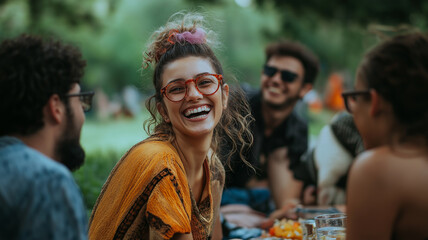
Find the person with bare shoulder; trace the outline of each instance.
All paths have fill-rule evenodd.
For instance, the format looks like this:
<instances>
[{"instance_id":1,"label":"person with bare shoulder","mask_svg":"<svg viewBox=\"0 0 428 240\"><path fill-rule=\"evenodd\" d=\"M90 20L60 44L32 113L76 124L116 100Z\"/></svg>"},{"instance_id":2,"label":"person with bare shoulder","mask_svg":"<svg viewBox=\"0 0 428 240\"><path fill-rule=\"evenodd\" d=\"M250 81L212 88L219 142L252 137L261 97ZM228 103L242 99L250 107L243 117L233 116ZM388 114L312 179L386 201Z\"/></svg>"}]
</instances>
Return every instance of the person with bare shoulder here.
<instances>
[{"instance_id":1,"label":"person with bare shoulder","mask_svg":"<svg viewBox=\"0 0 428 240\"><path fill-rule=\"evenodd\" d=\"M355 90L342 93L348 111L353 114L355 123L363 139L366 151L360 154L351 168L350 176L348 181L347 204L348 223L347 230L347 239L352 240L421 239L428 239L428 104L428 38L426 34L418 33L409 33L404 35L399 35L385 41L367 53L357 72Z\"/></svg>"}]
</instances>

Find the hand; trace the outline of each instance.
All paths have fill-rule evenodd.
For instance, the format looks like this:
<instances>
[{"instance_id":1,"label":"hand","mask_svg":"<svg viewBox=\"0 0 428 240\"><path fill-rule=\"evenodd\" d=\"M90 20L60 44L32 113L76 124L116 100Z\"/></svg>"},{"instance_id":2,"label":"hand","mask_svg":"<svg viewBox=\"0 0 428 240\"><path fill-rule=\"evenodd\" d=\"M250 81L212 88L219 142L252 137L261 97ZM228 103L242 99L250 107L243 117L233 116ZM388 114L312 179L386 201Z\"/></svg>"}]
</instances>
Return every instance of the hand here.
<instances>
[{"instance_id":1,"label":"hand","mask_svg":"<svg viewBox=\"0 0 428 240\"><path fill-rule=\"evenodd\" d=\"M295 199L291 199L287 201L286 202L283 207L274 211L270 214L268 218L260 223L259 227L266 230L273 226L274 223L276 219L283 219L283 218L296 220L297 219L297 215L295 210L300 204L299 200Z\"/></svg>"},{"instance_id":2,"label":"hand","mask_svg":"<svg viewBox=\"0 0 428 240\"><path fill-rule=\"evenodd\" d=\"M295 212L296 207L300 206L298 201L288 201L283 207L272 212L267 219L263 220L260 224L259 227L265 230L267 230L272 227L275 222L276 219L283 219L283 218L296 220L297 216L296 211Z\"/></svg>"},{"instance_id":3,"label":"hand","mask_svg":"<svg viewBox=\"0 0 428 240\"><path fill-rule=\"evenodd\" d=\"M281 208L274 211L269 215L269 218L274 220L277 219L281 219L285 218L290 219L297 219L297 215L295 210L298 205L300 205L297 203L291 202L285 205Z\"/></svg>"},{"instance_id":4,"label":"hand","mask_svg":"<svg viewBox=\"0 0 428 240\"><path fill-rule=\"evenodd\" d=\"M344 213L346 213L346 205L344 204L340 204L342 205L335 205L334 207L340 211Z\"/></svg>"},{"instance_id":5,"label":"hand","mask_svg":"<svg viewBox=\"0 0 428 240\"><path fill-rule=\"evenodd\" d=\"M316 196L316 192L317 190L315 186L311 185L309 185L304 189L303 196L303 204L306 205L316 205L316 200L317 202Z\"/></svg>"}]
</instances>

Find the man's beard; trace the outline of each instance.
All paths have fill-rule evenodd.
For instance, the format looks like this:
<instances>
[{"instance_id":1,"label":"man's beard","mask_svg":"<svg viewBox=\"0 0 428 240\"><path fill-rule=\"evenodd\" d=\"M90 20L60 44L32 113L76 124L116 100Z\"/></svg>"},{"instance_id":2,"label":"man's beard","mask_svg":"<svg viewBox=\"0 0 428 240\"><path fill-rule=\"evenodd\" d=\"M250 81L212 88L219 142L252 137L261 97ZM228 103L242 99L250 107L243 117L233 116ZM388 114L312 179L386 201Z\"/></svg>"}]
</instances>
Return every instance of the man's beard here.
<instances>
[{"instance_id":1,"label":"man's beard","mask_svg":"<svg viewBox=\"0 0 428 240\"><path fill-rule=\"evenodd\" d=\"M300 98L298 95L296 95L291 98L287 98L284 102L278 104L270 102L264 101L265 105L274 110L281 110L289 108L294 106Z\"/></svg>"},{"instance_id":2,"label":"man's beard","mask_svg":"<svg viewBox=\"0 0 428 240\"><path fill-rule=\"evenodd\" d=\"M83 165L85 157L85 153L80 143L80 132L79 128L75 126L73 115L70 108L67 105L66 113L67 111L66 125L62 135L58 141L55 148L55 155L62 164L63 164L71 171L77 170L81 166Z\"/></svg>"}]
</instances>

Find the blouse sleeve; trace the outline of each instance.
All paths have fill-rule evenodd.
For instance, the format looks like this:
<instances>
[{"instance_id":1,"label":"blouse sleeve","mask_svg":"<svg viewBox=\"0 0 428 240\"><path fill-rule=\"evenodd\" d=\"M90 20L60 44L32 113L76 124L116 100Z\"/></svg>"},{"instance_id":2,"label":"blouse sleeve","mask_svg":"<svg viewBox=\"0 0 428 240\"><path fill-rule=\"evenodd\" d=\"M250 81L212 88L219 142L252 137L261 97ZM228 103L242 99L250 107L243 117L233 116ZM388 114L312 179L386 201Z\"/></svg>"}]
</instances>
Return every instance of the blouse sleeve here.
<instances>
[{"instance_id":1,"label":"blouse sleeve","mask_svg":"<svg viewBox=\"0 0 428 240\"><path fill-rule=\"evenodd\" d=\"M165 168L161 169L157 175L152 180L148 187L153 189L148 200L146 212L145 211L146 218L149 224L150 232L159 234L166 239L171 239L175 233L191 233L191 207L190 192L185 174L173 157L161 156L165 162Z\"/></svg>"}]
</instances>

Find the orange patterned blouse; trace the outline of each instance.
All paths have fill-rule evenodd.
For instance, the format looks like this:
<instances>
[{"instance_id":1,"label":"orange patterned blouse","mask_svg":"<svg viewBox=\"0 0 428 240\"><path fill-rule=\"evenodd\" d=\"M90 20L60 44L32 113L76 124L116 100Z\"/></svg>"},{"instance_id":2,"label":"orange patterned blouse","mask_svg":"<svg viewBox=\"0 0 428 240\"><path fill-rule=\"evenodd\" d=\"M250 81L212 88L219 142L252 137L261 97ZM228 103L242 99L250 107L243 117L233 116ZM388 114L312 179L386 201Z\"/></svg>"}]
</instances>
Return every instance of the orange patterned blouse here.
<instances>
[{"instance_id":1,"label":"orange patterned blouse","mask_svg":"<svg viewBox=\"0 0 428 240\"><path fill-rule=\"evenodd\" d=\"M116 165L103 187L92 213L90 220L89 239L93 240L102 239L168 239L177 233L192 233L193 239L209 239L212 234L215 219L218 218L221 195L224 183L224 169L216 156L206 159L204 163L205 176L207 180L199 203L195 202L186 178L184 167L178 153L171 143L167 142L148 139L133 146Z\"/></svg>"}]
</instances>

